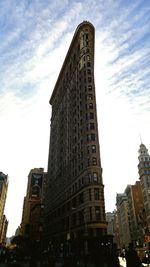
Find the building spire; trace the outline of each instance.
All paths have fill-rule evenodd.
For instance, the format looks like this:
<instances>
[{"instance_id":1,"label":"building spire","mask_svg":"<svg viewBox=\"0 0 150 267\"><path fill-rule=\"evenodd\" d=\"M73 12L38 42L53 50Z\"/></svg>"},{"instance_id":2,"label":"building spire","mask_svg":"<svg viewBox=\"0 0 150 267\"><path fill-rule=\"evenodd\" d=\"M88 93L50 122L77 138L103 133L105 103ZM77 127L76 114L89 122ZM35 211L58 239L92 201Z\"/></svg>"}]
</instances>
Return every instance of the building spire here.
<instances>
[{"instance_id":1,"label":"building spire","mask_svg":"<svg viewBox=\"0 0 150 267\"><path fill-rule=\"evenodd\" d=\"M139 133L140 142L142 145L142 140L141 133Z\"/></svg>"},{"instance_id":2,"label":"building spire","mask_svg":"<svg viewBox=\"0 0 150 267\"><path fill-rule=\"evenodd\" d=\"M145 145L141 142L140 147L138 151L139 153L139 158L138 156L139 160L140 161L146 161L150 159L150 154L149 156L148 150Z\"/></svg>"}]
</instances>

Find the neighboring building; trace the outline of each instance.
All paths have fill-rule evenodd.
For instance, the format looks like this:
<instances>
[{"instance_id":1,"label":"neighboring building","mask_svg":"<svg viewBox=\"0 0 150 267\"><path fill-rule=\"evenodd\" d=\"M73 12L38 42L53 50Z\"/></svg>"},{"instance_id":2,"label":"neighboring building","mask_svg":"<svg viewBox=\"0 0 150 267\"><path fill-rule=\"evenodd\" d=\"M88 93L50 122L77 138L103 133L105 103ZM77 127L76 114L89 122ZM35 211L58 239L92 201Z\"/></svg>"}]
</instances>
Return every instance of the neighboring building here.
<instances>
[{"instance_id":1,"label":"neighboring building","mask_svg":"<svg viewBox=\"0 0 150 267\"><path fill-rule=\"evenodd\" d=\"M141 232L141 228L139 225L139 216L144 207L141 186L139 181L136 181L135 185L128 185L125 191L126 195L127 195L129 208L130 225L130 229L131 241L136 244L142 243L143 237L143 233Z\"/></svg>"},{"instance_id":2,"label":"neighboring building","mask_svg":"<svg viewBox=\"0 0 150 267\"><path fill-rule=\"evenodd\" d=\"M120 243L120 247L121 249L125 247L127 248L130 242L131 242L130 227L129 207L128 200L126 193L121 193L123 194L117 194L116 201L117 210L118 220L119 229Z\"/></svg>"},{"instance_id":3,"label":"neighboring building","mask_svg":"<svg viewBox=\"0 0 150 267\"><path fill-rule=\"evenodd\" d=\"M21 227L19 225L15 232L15 236L20 236L21 234Z\"/></svg>"},{"instance_id":4,"label":"neighboring building","mask_svg":"<svg viewBox=\"0 0 150 267\"><path fill-rule=\"evenodd\" d=\"M41 228L40 222L41 218L41 209L43 212L43 194L44 174L44 169L42 168L35 168L30 171L30 172L28 176L28 180L27 191L26 195L24 199L23 208L22 218L21 227L21 235L26 236L32 240L32 241L39 240L39 239Z\"/></svg>"},{"instance_id":5,"label":"neighboring building","mask_svg":"<svg viewBox=\"0 0 150 267\"><path fill-rule=\"evenodd\" d=\"M6 244L6 237L8 225L8 221L5 215L4 214L2 220L1 235L1 244L4 245Z\"/></svg>"},{"instance_id":6,"label":"neighboring building","mask_svg":"<svg viewBox=\"0 0 150 267\"><path fill-rule=\"evenodd\" d=\"M86 253L94 248L92 241L98 242L107 233L107 225L105 215L104 186L103 184L98 132L94 75L94 44L95 30L91 23L85 21L77 27L54 89L50 101L52 107L51 128L49 153L47 189L45 201L46 222L45 227L45 242L55 248L55 252L59 253L63 248L64 252L68 249L70 253L77 248L80 253ZM90 245L88 242L90 237ZM67 247L69 242L69 249Z\"/></svg>"},{"instance_id":7,"label":"neighboring building","mask_svg":"<svg viewBox=\"0 0 150 267\"><path fill-rule=\"evenodd\" d=\"M26 197L24 197L23 206L22 214L21 227L20 225L21 229L21 235L23 235L24 237L26 230L25 232L26 225L27 225L29 220L28 217L29 217L28 214L29 208L27 206L28 202Z\"/></svg>"},{"instance_id":8,"label":"neighboring building","mask_svg":"<svg viewBox=\"0 0 150 267\"><path fill-rule=\"evenodd\" d=\"M113 243L117 244L117 247L120 248L119 230L118 221L117 211L115 210L112 212L108 212L106 213L107 229L107 234L112 236L113 240Z\"/></svg>"},{"instance_id":9,"label":"neighboring building","mask_svg":"<svg viewBox=\"0 0 150 267\"><path fill-rule=\"evenodd\" d=\"M114 235L114 226L115 212L106 212L106 220L108 224L107 227L107 234L110 235Z\"/></svg>"},{"instance_id":10,"label":"neighboring building","mask_svg":"<svg viewBox=\"0 0 150 267\"><path fill-rule=\"evenodd\" d=\"M6 221L6 216L4 214L4 210L6 201L8 186L8 175L6 175L2 172L0 172L0 243L4 243L6 238L6 234L8 223L7 219ZM7 224L6 222L7 220Z\"/></svg>"},{"instance_id":11,"label":"neighboring building","mask_svg":"<svg viewBox=\"0 0 150 267\"><path fill-rule=\"evenodd\" d=\"M143 230L146 238L149 239L149 243L150 241L150 154L149 156L148 150L144 144L140 144L140 147L138 151L139 153L139 158L138 156L139 162L138 167L139 173L139 177L141 185L143 197L144 204L144 208L142 213L141 214L141 223L143 226Z\"/></svg>"},{"instance_id":12,"label":"neighboring building","mask_svg":"<svg viewBox=\"0 0 150 267\"><path fill-rule=\"evenodd\" d=\"M119 230L119 226L118 217L117 210L115 210L114 213L114 236L113 240L116 245L117 243L117 248L120 249L121 249L120 240Z\"/></svg>"}]
</instances>

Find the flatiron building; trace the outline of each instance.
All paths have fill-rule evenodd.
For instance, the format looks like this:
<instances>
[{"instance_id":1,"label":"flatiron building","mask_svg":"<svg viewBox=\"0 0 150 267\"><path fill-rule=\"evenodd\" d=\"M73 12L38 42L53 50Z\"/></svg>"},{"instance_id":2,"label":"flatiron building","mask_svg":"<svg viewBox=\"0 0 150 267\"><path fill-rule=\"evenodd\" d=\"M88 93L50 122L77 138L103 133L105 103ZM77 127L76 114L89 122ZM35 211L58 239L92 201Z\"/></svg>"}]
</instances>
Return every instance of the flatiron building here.
<instances>
[{"instance_id":1,"label":"flatiron building","mask_svg":"<svg viewBox=\"0 0 150 267\"><path fill-rule=\"evenodd\" d=\"M97 240L106 234L107 226L105 215L104 187L103 182L99 143L96 104L94 76L94 50L95 30L93 25L87 21L83 21L77 28L75 32L71 43L50 99L50 104L52 108L48 169L48 178L46 184L45 211L46 218L45 221L45 241L48 245L50 250L52 248L61 253L73 253L77 248L87 253L92 249L93 240Z\"/></svg>"}]
</instances>

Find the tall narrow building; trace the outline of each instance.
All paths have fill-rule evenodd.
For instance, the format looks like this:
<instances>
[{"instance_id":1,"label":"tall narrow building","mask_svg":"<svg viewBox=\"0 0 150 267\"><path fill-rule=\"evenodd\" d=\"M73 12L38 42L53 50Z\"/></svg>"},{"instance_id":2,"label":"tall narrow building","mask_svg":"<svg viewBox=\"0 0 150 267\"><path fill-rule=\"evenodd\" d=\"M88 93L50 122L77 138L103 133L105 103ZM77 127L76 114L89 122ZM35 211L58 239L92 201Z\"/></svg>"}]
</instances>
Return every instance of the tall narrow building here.
<instances>
[{"instance_id":1,"label":"tall narrow building","mask_svg":"<svg viewBox=\"0 0 150 267\"><path fill-rule=\"evenodd\" d=\"M150 239L150 156L148 152L148 150L145 145L141 143L140 146L138 153L139 151L139 158L138 156L139 162L138 167L139 173L139 177L141 185L142 191L143 196L144 206L143 214L141 214L144 223L143 226L143 230L145 233L145 235L149 236L149 241Z\"/></svg>"},{"instance_id":2,"label":"tall narrow building","mask_svg":"<svg viewBox=\"0 0 150 267\"><path fill-rule=\"evenodd\" d=\"M28 177L27 190L26 195L24 198L23 208L21 226L21 234L24 236L28 237L33 241L39 241L41 238L41 222L43 210L43 197L44 178L45 174L43 168L33 168L35 169L31 169L29 174Z\"/></svg>"},{"instance_id":3,"label":"tall narrow building","mask_svg":"<svg viewBox=\"0 0 150 267\"><path fill-rule=\"evenodd\" d=\"M143 241L143 235L140 223L139 222L139 218L144 207L143 198L140 181L136 181L134 185L129 185L126 187L125 192L127 196L128 199L129 213L128 215L130 219L130 230L131 240L135 245L137 244L141 245Z\"/></svg>"},{"instance_id":4,"label":"tall narrow building","mask_svg":"<svg viewBox=\"0 0 150 267\"><path fill-rule=\"evenodd\" d=\"M104 186L103 183L99 144L97 117L95 88L94 79L94 46L95 30L93 26L90 22L84 21L77 27L59 75L50 100L52 108L51 124L50 143L49 152L47 189L45 201L45 210L46 214L45 229L45 241L49 244L49 248L54 248L58 253L60 252L68 254L73 253L78 249L82 253L88 253L94 249L93 245L105 236L107 231L107 225L105 215Z\"/></svg>"}]
</instances>

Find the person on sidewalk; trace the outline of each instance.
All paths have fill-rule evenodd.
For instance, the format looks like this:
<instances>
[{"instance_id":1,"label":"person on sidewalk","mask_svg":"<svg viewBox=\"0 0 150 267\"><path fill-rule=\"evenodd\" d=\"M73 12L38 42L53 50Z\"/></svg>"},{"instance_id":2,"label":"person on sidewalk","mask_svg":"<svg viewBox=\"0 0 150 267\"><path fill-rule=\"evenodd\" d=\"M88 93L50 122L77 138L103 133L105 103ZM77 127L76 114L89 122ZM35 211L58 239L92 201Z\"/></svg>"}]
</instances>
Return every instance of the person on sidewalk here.
<instances>
[{"instance_id":1,"label":"person on sidewalk","mask_svg":"<svg viewBox=\"0 0 150 267\"><path fill-rule=\"evenodd\" d=\"M142 265L142 264L139 257L138 256L137 252L134 248L133 243L130 243L127 251L126 252L125 259L126 257L126 266L129 267L134 267L132 266L141 267Z\"/></svg>"}]
</instances>

